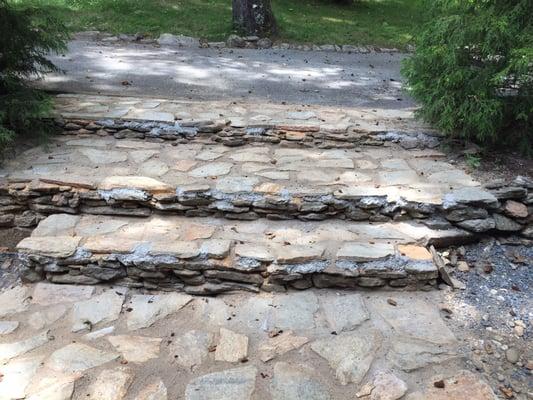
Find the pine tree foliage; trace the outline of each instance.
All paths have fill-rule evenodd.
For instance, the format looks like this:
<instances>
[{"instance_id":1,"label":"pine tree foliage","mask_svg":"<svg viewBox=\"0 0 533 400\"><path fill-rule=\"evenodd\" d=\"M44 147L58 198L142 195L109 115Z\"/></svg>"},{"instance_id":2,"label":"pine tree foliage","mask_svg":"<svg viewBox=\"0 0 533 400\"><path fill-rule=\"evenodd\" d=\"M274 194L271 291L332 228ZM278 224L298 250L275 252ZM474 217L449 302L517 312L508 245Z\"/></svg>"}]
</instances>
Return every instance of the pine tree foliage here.
<instances>
[{"instance_id":1,"label":"pine tree foliage","mask_svg":"<svg viewBox=\"0 0 533 400\"><path fill-rule=\"evenodd\" d=\"M17 134L28 134L35 136L46 134L51 127L41 119L46 116L50 109L50 102L45 94L27 86L25 79L37 77L46 72L58 70L45 56L50 52L58 52L65 49L68 32L62 23L51 17L39 12L39 19L33 18L37 10L31 8L15 9L5 0L0 0L0 148L4 147Z\"/></svg>"},{"instance_id":2,"label":"pine tree foliage","mask_svg":"<svg viewBox=\"0 0 533 400\"><path fill-rule=\"evenodd\" d=\"M519 146L524 151L531 152L533 143L533 0L432 0L432 17L417 38L415 55L405 62L403 72L407 79L411 94L422 104L420 115L446 133L490 146L503 145Z\"/></svg>"}]
</instances>

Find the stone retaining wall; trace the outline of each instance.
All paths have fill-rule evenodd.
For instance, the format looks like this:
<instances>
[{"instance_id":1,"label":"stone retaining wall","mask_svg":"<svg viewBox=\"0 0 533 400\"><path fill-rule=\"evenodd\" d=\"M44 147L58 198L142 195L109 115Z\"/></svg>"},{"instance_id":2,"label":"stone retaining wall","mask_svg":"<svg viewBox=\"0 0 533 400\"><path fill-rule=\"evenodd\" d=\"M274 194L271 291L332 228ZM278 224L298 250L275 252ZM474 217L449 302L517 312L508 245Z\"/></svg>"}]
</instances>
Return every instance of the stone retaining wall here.
<instances>
[{"instance_id":1,"label":"stone retaining wall","mask_svg":"<svg viewBox=\"0 0 533 400\"><path fill-rule=\"evenodd\" d=\"M312 221L336 218L358 221L378 222L416 220L434 229L460 228L465 240L474 234L491 233L520 234L527 238L533 238L533 182L519 176L511 185L497 184L486 190L474 187L466 187L446 194L441 205L402 201L389 201L386 195L368 195L339 191L325 195L300 196L285 194L275 195L253 192L226 193L203 185L189 186L175 188L153 179L142 177L111 177L98 186L77 182L46 179L31 181L0 181L0 227L33 227L46 215L61 213L74 214L113 215L147 217L154 213L166 213L191 217L213 216L241 220L251 220L266 218L274 220L293 219ZM447 243L434 243L441 246Z\"/></svg>"},{"instance_id":2,"label":"stone retaining wall","mask_svg":"<svg viewBox=\"0 0 533 400\"><path fill-rule=\"evenodd\" d=\"M340 148L352 148L363 145L381 146L387 141L397 143L405 149L423 148L436 148L440 142L438 137L427 133L371 131L360 130L356 128L313 125L308 124L296 125L257 124L240 127L231 126L231 121L223 119L218 120L195 121L170 123L165 122L105 119L101 120L72 119L64 120L59 118L56 122L66 135L84 135L113 136L117 139L136 139L167 140L176 143L186 143L193 140L204 139L232 147L242 146L250 143L289 144L297 146L314 147L323 149Z\"/></svg>"}]
</instances>

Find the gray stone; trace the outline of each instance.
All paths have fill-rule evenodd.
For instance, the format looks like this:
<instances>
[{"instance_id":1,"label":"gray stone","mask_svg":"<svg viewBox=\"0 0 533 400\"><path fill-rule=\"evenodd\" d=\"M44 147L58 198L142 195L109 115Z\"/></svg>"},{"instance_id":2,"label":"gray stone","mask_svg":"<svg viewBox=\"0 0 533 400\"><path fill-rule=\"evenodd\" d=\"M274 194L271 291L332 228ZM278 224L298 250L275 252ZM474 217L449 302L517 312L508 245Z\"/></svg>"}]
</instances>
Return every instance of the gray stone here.
<instances>
[{"instance_id":1,"label":"gray stone","mask_svg":"<svg viewBox=\"0 0 533 400\"><path fill-rule=\"evenodd\" d=\"M271 386L271 394L273 400L327 400L331 398L326 387L319 382L314 376L313 369L306 365L294 365L283 362L278 362L274 367L274 375Z\"/></svg>"},{"instance_id":2,"label":"gray stone","mask_svg":"<svg viewBox=\"0 0 533 400\"><path fill-rule=\"evenodd\" d=\"M352 330L358 326L363 322L369 319L369 314L361 296L357 294L353 295L337 295L326 293L328 295L320 298L320 303L324 312L329 328L333 331L339 333Z\"/></svg>"},{"instance_id":3,"label":"gray stone","mask_svg":"<svg viewBox=\"0 0 533 400\"><path fill-rule=\"evenodd\" d=\"M466 220L477 219L486 219L489 215L486 209L480 208L476 208L468 207L466 208L454 209L446 215L446 219L450 221L457 222Z\"/></svg>"},{"instance_id":4,"label":"gray stone","mask_svg":"<svg viewBox=\"0 0 533 400\"><path fill-rule=\"evenodd\" d=\"M258 40L256 44L258 49L267 49L271 48L273 44L271 40L267 38L262 38Z\"/></svg>"},{"instance_id":5,"label":"gray stone","mask_svg":"<svg viewBox=\"0 0 533 400\"><path fill-rule=\"evenodd\" d=\"M302 330L313 329L315 326L314 315L318 310L318 300L315 294L311 292L301 292L275 296L273 303L274 307L272 311L271 322L273 328L285 329Z\"/></svg>"},{"instance_id":6,"label":"gray stone","mask_svg":"<svg viewBox=\"0 0 533 400\"><path fill-rule=\"evenodd\" d=\"M157 321L173 313L178 311L191 301L192 297L188 295L177 293L172 293L161 295L133 295L128 306L132 309L127 316L127 326L129 330L134 330L149 327Z\"/></svg>"},{"instance_id":7,"label":"gray stone","mask_svg":"<svg viewBox=\"0 0 533 400\"><path fill-rule=\"evenodd\" d=\"M84 300L90 298L94 292L95 288L91 286L58 285L42 282L35 284L32 296L32 303L45 306L54 304Z\"/></svg>"},{"instance_id":8,"label":"gray stone","mask_svg":"<svg viewBox=\"0 0 533 400\"><path fill-rule=\"evenodd\" d=\"M19 325L19 321L0 321L0 335L5 335L9 334L13 332L17 329Z\"/></svg>"},{"instance_id":9,"label":"gray stone","mask_svg":"<svg viewBox=\"0 0 533 400\"><path fill-rule=\"evenodd\" d=\"M185 400L250 400L255 389L255 384L257 369L251 365L246 367L231 369L219 372L208 374L195 379L186 387Z\"/></svg>"},{"instance_id":10,"label":"gray stone","mask_svg":"<svg viewBox=\"0 0 533 400\"><path fill-rule=\"evenodd\" d=\"M498 200L492 193L477 187L465 187L460 189L459 189L445 195L443 199L443 206L445 209L454 208L461 204L482 206L492 208L498 207Z\"/></svg>"},{"instance_id":11,"label":"gray stone","mask_svg":"<svg viewBox=\"0 0 533 400\"><path fill-rule=\"evenodd\" d=\"M197 168L193 170L188 173L190 176L199 178L208 177L213 177L225 175L229 173L233 165L233 164L225 162L213 162Z\"/></svg>"},{"instance_id":12,"label":"gray stone","mask_svg":"<svg viewBox=\"0 0 533 400\"><path fill-rule=\"evenodd\" d=\"M500 231L509 232L513 232L520 231L523 227L522 225L516 222L511 219L500 214L493 214L492 216L495 222L495 228Z\"/></svg>"},{"instance_id":13,"label":"gray stone","mask_svg":"<svg viewBox=\"0 0 533 400\"><path fill-rule=\"evenodd\" d=\"M455 353L443 346L421 341L410 341L403 339L393 340L391 349L387 355L387 359L400 369L406 372L411 372L435 364L439 364L457 357Z\"/></svg>"},{"instance_id":14,"label":"gray stone","mask_svg":"<svg viewBox=\"0 0 533 400\"><path fill-rule=\"evenodd\" d=\"M347 260L363 262L372 261L382 259L393 255L395 251L393 245L388 243L366 243L348 242L343 244L337 253L337 258L341 260Z\"/></svg>"},{"instance_id":15,"label":"gray stone","mask_svg":"<svg viewBox=\"0 0 533 400\"><path fill-rule=\"evenodd\" d=\"M158 44L162 46L167 46L190 47L199 47L200 45L199 39L182 35L174 35L167 33L163 33L157 40Z\"/></svg>"},{"instance_id":16,"label":"gray stone","mask_svg":"<svg viewBox=\"0 0 533 400\"><path fill-rule=\"evenodd\" d=\"M495 190L491 190L491 192L498 200L517 199L521 199L527 196L527 189L520 187L503 187Z\"/></svg>"},{"instance_id":17,"label":"gray stone","mask_svg":"<svg viewBox=\"0 0 533 400\"><path fill-rule=\"evenodd\" d=\"M163 382L160 378L156 378L154 382L147 384L149 385L144 386L135 398L135 400L167 400L167 389Z\"/></svg>"},{"instance_id":18,"label":"gray stone","mask_svg":"<svg viewBox=\"0 0 533 400\"><path fill-rule=\"evenodd\" d=\"M28 318L28 323L33 330L39 330L43 328L48 325L50 325L59 320L67 311L67 307L61 304L59 305L53 306L43 310L32 313Z\"/></svg>"},{"instance_id":19,"label":"gray stone","mask_svg":"<svg viewBox=\"0 0 533 400\"><path fill-rule=\"evenodd\" d=\"M81 217L75 215L63 214L55 214L47 217L47 218L40 222L38 226L32 231L32 236L36 237L57 236L69 236L74 234L74 228L79 221Z\"/></svg>"},{"instance_id":20,"label":"gray stone","mask_svg":"<svg viewBox=\"0 0 533 400\"><path fill-rule=\"evenodd\" d=\"M220 328L220 338L216 349L215 356L215 361L238 362L247 359L248 351L248 337L224 328Z\"/></svg>"},{"instance_id":21,"label":"gray stone","mask_svg":"<svg viewBox=\"0 0 533 400\"><path fill-rule=\"evenodd\" d=\"M94 326L99 323L107 323L116 320L121 312L124 296L119 295L113 290L108 290L100 295L88 300L74 304L72 315L72 331L77 332L86 329L90 330Z\"/></svg>"},{"instance_id":22,"label":"gray stone","mask_svg":"<svg viewBox=\"0 0 533 400\"><path fill-rule=\"evenodd\" d=\"M73 343L53 352L45 363L45 367L50 368L56 371L66 373L74 373L81 372L102 365L119 357L119 353L108 352L91 347L84 344L77 343Z\"/></svg>"},{"instance_id":23,"label":"gray stone","mask_svg":"<svg viewBox=\"0 0 533 400\"><path fill-rule=\"evenodd\" d=\"M457 223L458 226L467 230L478 233L485 232L494 229L496 225L494 218L488 218L484 219L479 219L467 220L461 221Z\"/></svg>"},{"instance_id":24,"label":"gray stone","mask_svg":"<svg viewBox=\"0 0 533 400\"><path fill-rule=\"evenodd\" d=\"M360 330L356 332L344 333L340 335L325 339L319 339L311 344L311 349L329 362L331 368L335 370L335 376L343 386L351 383L360 384L366 374L372 365L376 352L380 345L380 340L377 332L364 332Z\"/></svg>"},{"instance_id":25,"label":"gray stone","mask_svg":"<svg viewBox=\"0 0 533 400\"><path fill-rule=\"evenodd\" d=\"M80 152L88 158L93 163L97 165L104 164L108 164L120 162L123 162L127 160L127 153L123 152L116 151L110 150L101 150L89 148L85 149L81 149Z\"/></svg>"},{"instance_id":26,"label":"gray stone","mask_svg":"<svg viewBox=\"0 0 533 400\"><path fill-rule=\"evenodd\" d=\"M202 364L209 354L209 348L212 343L213 338L212 334L203 331L191 330L173 341L169 348L169 352L175 363L191 372Z\"/></svg>"},{"instance_id":27,"label":"gray stone","mask_svg":"<svg viewBox=\"0 0 533 400\"><path fill-rule=\"evenodd\" d=\"M25 311L28 307L27 294L27 289L22 286L18 286L0 293L0 318L2 318L14 314Z\"/></svg>"},{"instance_id":28,"label":"gray stone","mask_svg":"<svg viewBox=\"0 0 533 400\"><path fill-rule=\"evenodd\" d=\"M49 331L45 331L38 334L27 339L21 340L16 342L0 344L0 362L2 363L26 353L47 343L50 339L48 332Z\"/></svg>"},{"instance_id":29,"label":"gray stone","mask_svg":"<svg viewBox=\"0 0 533 400\"><path fill-rule=\"evenodd\" d=\"M27 388L31 383L34 376L42 362L44 356L33 356L14 360L5 365L2 365L1 372L2 379L0 379L0 398L4 400L21 399L26 398Z\"/></svg>"}]
</instances>

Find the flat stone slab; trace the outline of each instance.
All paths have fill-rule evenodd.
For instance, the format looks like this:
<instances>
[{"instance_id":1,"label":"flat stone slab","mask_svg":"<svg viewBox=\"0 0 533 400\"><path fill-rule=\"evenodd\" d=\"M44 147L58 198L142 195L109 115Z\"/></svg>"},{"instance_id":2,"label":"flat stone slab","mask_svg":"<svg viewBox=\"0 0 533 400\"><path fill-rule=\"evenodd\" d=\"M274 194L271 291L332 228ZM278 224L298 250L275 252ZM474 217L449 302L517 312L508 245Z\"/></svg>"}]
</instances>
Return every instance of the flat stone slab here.
<instances>
[{"instance_id":1,"label":"flat stone slab","mask_svg":"<svg viewBox=\"0 0 533 400\"><path fill-rule=\"evenodd\" d=\"M270 284L299 288L318 287L382 287L390 284L395 287L434 285L438 270L433 262L425 257L425 247L411 245L424 240L447 238L444 231L406 222L390 223L343 222L331 220L307 222L303 221L230 221L220 218L208 218L154 215L148 218L93 216L78 217L75 224L58 225L50 236L47 230L37 230L37 235L45 233L49 236L31 236L45 247L45 243L54 244L68 233L78 244L67 257L28 258L29 268L45 269L44 263L57 262L62 266L51 270L47 267L47 278L54 283L73 282L94 284L101 282L131 285L131 278L136 282L149 281L149 285L175 283L174 288L192 294L220 292L243 289L255 291ZM190 295L174 294L134 295L128 305L127 327L130 331L150 327L159 320L182 309L191 299ZM119 294L111 292L77 303L74 307L74 329L81 330L102 322L112 322L120 311L123 299ZM293 318L301 322L301 329L311 329L314 323L309 315L312 307L318 307L316 299L295 294L286 298L291 301L275 309L272 321L282 327L295 323ZM38 286L39 296L51 299L38 301L45 304L74 298L77 292L69 285L54 294L47 291L46 286ZM339 329L350 329L350 324L356 326L358 317L354 314L341 323L342 315L332 315L331 323ZM301 312L291 312L288 318L284 313L285 307L297 307ZM87 289L79 289L79 296L88 297ZM359 313L360 309L353 300L352 306ZM47 218L42 223L50 226Z\"/></svg>"},{"instance_id":2,"label":"flat stone slab","mask_svg":"<svg viewBox=\"0 0 533 400\"><path fill-rule=\"evenodd\" d=\"M247 359L248 351L248 336L240 334L227 329L221 328L219 341L215 353L215 361L238 362Z\"/></svg>"},{"instance_id":3,"label":"flat stone slab","mask_svg":"<svg viewBox=\"0 0 533 400\"><path fill-rule=\"evenodd\" d=\"M0 293L0 319L10 315L25 311L28 307L27 290L25 287L17 286L13 288Z\"/></svg>"},{"instance_id":4,"label":"flat stone slab","mask_svg":"<svg viewBox=\"0 0 533 400\"><path fill-rule=\"evenodd\" d=\"M121 400L125 397L126 393L134 378L133 373L129 368L123 367L118 367L111 369L106 369L100 372L96 379L96 381L92 383L89 389L89 397L93 399L106 400Z\"/></svg>"},{"instance_id":5,"label":"flat stone slab","mask_svg":"<svg viewBox=\"0 0 533 400\"><path fill-rule=\"evenodd\" d=\"M0 344L0 362L4 362L24 354L45 344L50 341L50 336L48 331L44 331L36 335L16 342Z\"/></svg>"},{"instance_id":6,"label":"flat stone slab","mask_svg":"<svg viewBox=\"0 0 533 400\"><path fill-rule=\"evenodd\" d=\"M354 332L346 333L330 338L317 340L311 344L311 349L319 355L327 360L334 371L337 379L343 386L352 383L359 384L363 379L369 370L375 358L375 353L379 347L380 343L380 338L376 332L366 332L359 330Z\"/></svg>"},{"instance_id":7,"label":"flat stone slab","mask_svg":"<svg viewBox=\"0 0 533 400\"><path fill-rule=\"evenodd\" d=\"M109 336L107 339L123 357L126 361L136 363L143 363L151 359L158 358L162 339L142 336L118 335L116 336Z\"/></svg>"},{"instance_id":8,"label":"flat stone slab","mask_svg":"<svg viewBox=\"0 0 533 400\"><path fill-rule=\"evenodd\" d=\"M119 353L103 351L87 345L79 343L73 343L53 352L45 363L45 366L56 371L66 373L74 373L81 372L102 365L119 357Z\"/></svg>"},{"instance_id":9,"label":"flat stone slab","mask_svg":"<svg viewBox=\"0 0 533 400\"><path fill-rule=\"evenodd\" d=\"M257 369L252 366L247 366L208 374L195 379L186 387L185 400L250 400L255 389Z\"/></svg>"},{"instance_id":10,"label":"flat stone slab","mask_svg":"<svg viewBox=\"0 0 533 400\"><path fill-rule=\"evenodd\" d=\"M354 329L362 323L370 318L370 316L361 295L355 294L357 295L348 295L342 296L321 298L320 302L321 306L324 311L329 328L333 331L340 333L344 331L349 331Z\"/></svg>"},{"instance_id":11,"label":"flat stone slab","mask_svg":"<svg viewBox=\"0 0 533 400\"><path fill-rule=\"evenodd\" d=\"M109 290L88 300L80 302L74 304L72 314L72 331L75 332L86 329L91 330L93 326L99 323L106 323L111 322L117 319L122 309L122 305L124 301L124 296L118 295L114 290Z\"/></svg>"},{"instance_id":12,"label":"flat stone slab","mask_svg":"<svg viewBox=\"0 0 533 400\"><path fill-rule=\"evenodd\" d=\"M27 391L26 388L31 384L32 380L40 365L44 357L42 356L34 356L32 357L27 357L14 360L1 367L2 378L0 381L0 398L5 399L19 399L26 398Z\"/></svg>"},{"instance_id":13,"label":"flat stone slab","mask_svg":"<svg viewBox=\"0 0 533 400\"><path fill-rule=\"evenodd\" d=\"M32 303L42 305L44 306L68 302L77 302L88 299L92 296L95 290L94 286L68 285L57 285L44 282L40 282L35 285L32 295Z\"/></svg>"},{"instance_id":14,"label":"flat stone slab","mask_svg":"<svg viewBox=\"0 0 533 400\"><path fill-rule=\"evenodd\" d=\"M170 347L170 354L176 364L188 370L193 370L201 365L207 357L209 353L209 349L213 341L213 336L211 333L197 330L192 330L187 332L173 341Z\"/></svg>"},{"instance_id":15,"label":"flat stone slab","mask_svg":"<svg viewBox=\"0 0 533 400\"><path fill-rule=\"evenodd\" d=\"M332 399L326 387L321 384L316 378L311 367L306 365L293 365L283 362L277 362L274 367L274 375L271 390L273 400L325 400Z\"/></svg>"},{"instance_id":16,"label":"flat stone slab","mask_svg":"<svg viewBox=\"0 0 533 400\"><path fill-rule=\"evenodd\" d=\"M191 296L175 293L163 295L136 295L132 296L129 306L132 310L128 313L127 324L129 330L134 330L151 326L157 321L162 319L171 314L178 311L193 299Z\"/></svg>"}]
</instances>

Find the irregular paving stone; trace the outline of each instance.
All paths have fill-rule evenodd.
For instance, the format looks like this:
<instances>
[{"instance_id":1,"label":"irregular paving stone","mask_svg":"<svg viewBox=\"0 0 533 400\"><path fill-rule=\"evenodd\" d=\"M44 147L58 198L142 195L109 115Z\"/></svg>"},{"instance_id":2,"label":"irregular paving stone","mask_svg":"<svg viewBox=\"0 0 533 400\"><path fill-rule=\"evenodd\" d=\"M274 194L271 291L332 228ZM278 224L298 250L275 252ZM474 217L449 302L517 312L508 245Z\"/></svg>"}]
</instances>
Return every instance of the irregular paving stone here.
<instances>
[{"instance_id":1,"label":"irregular paving stone","mask_svg":"<svg viewBox=\"0 0 533 400\"><path fill-rule=\"evenodd\" d=\"M40 282L35 285L32 296L32 303L42 305L44 306L61 303L78 301L90 298L95 290L94 286L64 285L57 285L44 282Z\"/></svg>"},{"instance_id":2,"label":"irregular paving stone","mask_svg":"<svg viewBox=\"0 0 533 400\"><path fill-rule=\"evenodd\" d=\"M175 363L182 367L192 371L201 364L209 354L209 348L212 342L213 338L212 334L202 331L192 330L174 340L170 346L169 353L172 356Z\"/></svg>"},{"instance_id":3,"label":"irregular paving stone","mask_svg":"<svg viewBox=\"0 0 533 400\"><path fill-rule=\"evenodd\" d=\"M119 162L123 162L127 160L127 153L123 152L108 150L99 150L91 148L81 149L80 152L88 158L93 164L98 165L115 163Z\"/></svg>"},{"instance_id":4,"label":"irregular paving stone","mask_svg":"<svg viewBox=\"0 0 533 400\"><path fill-rule=\"evenodd\" d=\"M67 307L62 304L50 307L44 310L33 313L28 317L28 323L33 330L39 330L43 328L48 325L50 325L59 320L67 311Z\"/></svg>"},{"instance_id":5,"label":"irregular paving stone","mask_svg":"<svg viewBox=\"0 0 533 400\"><path fill-rule=\"evenodd\" d=\"M380 340L377 332L364 332L359 330L353 332L341 334L332 338L320 339L311 344L311 349L328 361L330 365L335 371L335 376L343 386L354 382L357 386L362 380L370 368L374 359L376 352L380 345Z\"/></svg>"},{"instance_id":6,"label":"irregular paving stone","mask_svg":"<svg viewBox=\"0 0 533 400\"><path fill-rule=\"evenodd\" d=\"M121 353L125 360L129 362L142 363L159 356L159 352L160 344L162 339L158 338L145 337L141 336L118 335L116 336L111 336L107 338L112 345Z\"/></svg>"},{"instance_id":7,"label":"irregular paving stone","mask_svg":"<svg viewBox=\"0 0 533 400\"><path fill-rule=\"evenodd\" d=\"M223 162L214 162L197 168L193 170L188 173L190 176L199 178L206 177L212 177L225 175L229 173L233 165L234 164Z\"/></svg>"},{"instance_id":8,"label":"irregular paving stone","mask_svg":"<svg viewBox=\"0 0 533 400\"><path fill-rule=\"evenodd\" d=\"M26 390L32 381L33 378L43 360L44 356L35 356L33 357L27 357L11 361L7 364L0 367L0 399L6 400L26 398Z\"/></svg>"},{"instance_id":9,"label":"irregular paving stone","mask_svg":"<svg viewBox=\"0 0 533 400\"><path fill-rule=\"evenodd\" d=\"M135 400L167 400L167 389L162 380L158 378L155 381L145 386L139 393L135 398Z\"/></svg>"},{"instance_id":10,"label":"irregular paving stone","mask_svg":"<svg viewBox=\"0 0 533 400\"><path fill-rule=\"evenodd\" d=\"M81 238L77 237L61 236L55 236L53 237L28 237L22 240L17 246L17 250L23 253L31 253L31 254L57 258L66 258L74 254L77 248Z\"/></svg>"},{"instance_id":11,"label":"irregular paving stone","mask_svg":"<svg viewBox=\"0 0 533 400\"><path fill-rule=\"evenodd\" d=\"M252 366L247 366L204 375L191 381L186 389L185 396L185 400L250 400L255 389L255 384L257 369Z\"/></svg>"},{"instance_id":12,"label":"irregular paving stone","mask_svg":"<svg viewBox=\"0 0 533 400\"><path fill-rule=\"evenodd\" d=\"M235 248L235 252L236 256L244 258L248 258L260 261L274 261L274 256L270 249L265 246L258 245L254 244L238 244Z\"/></svg>"},{"instance_id":13,"label":"irregular paving stone","mask_svg":"<svg viewBox=\"0 0 533 400\"><path fill-rule=\"evenodd\" d=\"M177 293L172 293L161 295L133 295L128 306L132 309L127 316L127 325L129 330L134 330L151 326L157 321L169 315L178 311L191 301L192 297L188 295Z\"/></svg>"},{"instance_id":14,"label":"irregular paving stone","mask_svg":"<svg viewBox=\"0 0 533 400\"><path fill-rule=\"evenodd\" d=\"M114 326L110 326L110 327L103 328L96 331L91 332L83 336L83 339L90 341L96 340L107 335L112 333L116 330Z\"/></svg>"},{"instance_id":15,"label":"irregular paving stone","mask_svg":"<svg viewBox=\"0 0 533 400\"><path fill-rule=\"evenodd\" d=\"M133 380L133 373L129 368L123 367L119 367L111 369L106 369L101 371L94 382L90 385L89 390L88 397L92 399L105 400L122 400L125 396L129 387Z\"/></svg>"},{"instance_id":16,"label":"irregular paving stone","mask_svg":"<svg viewBox=\"0 0 533 400\"><path fill-rule=\"evenodd\" d=\"M419 392L411 394L405 400L424 400L428 399L435 400L496 400L496 397L489 385L474 374L468 371L461 371L457 374L444 380L444 388L436 388L433 384L429 385L427 389L421 393Z\"/></svg>"},{"instance_id":17,"label":"irregular paving stone","mask_svg":"<svg viewBox=\"0 0 533 400\"><path fill-rule=\"evenodd\" d=\"M313 369L306 365L294 365L283 362L277 362L274 367L274 375L271 386L271 394L273 400L327 400L331 398L326 387L319 382L314 376Z\"/></svg>"},{"instance_id":18,"label":"irregular paving stone","mask_svg":"<svg viewBox=\"0 0 533 400\"><path fill-rule=\"evenodd\" d=\"M439 364L457 357L457 354L444 346L431 343L416 341L411 341L398 338L392 341L392 345L387 357L393 364L404 371L409 372L434 364Z\"/></svg>"},{"instance_id":19,"label":"irregular paving stone","mask_svg":"<svg viewBox=\"0 0 533 400\"><path fill-rule=\"evenodd\" d=\"M248 354L248 336L240 334L224 328L220 328L220 338L215 353L215 361L238 362L246 359Z\"/></svg>"},{"instance_id":20,"label":"irregular paving stone","mask_svg":"<svg viewBox=\"0 0 533 400\"><path fill-rule=\"evenodd\" d=\"M53 352L45 363L45 366L56 371L66 373L74 373L81 372L102 365L119 357L119 353L103 351L80 343L73 343Z\"/></svg>"},{"instance_id":21,"label":"irregular paving stone","mask_svg":"<svg viewBox=\"0 0 533 400\"><path fill-rule=\"evenodd\" d=\"M369 314L361 296L357 294L353 295L339 296L331 294L320 298L320 303L325 315L326 320L330 329L338 333L352 330L358 326L363 322L369 319Z\"/></svg>"},{"instance_id":22,"label":"irregular paving stone","mask_svg":"<svg viewBox=\"0 0 533 400\"><path fill-rule=\"evenodd\" d=\"M430 252L426 248L422 246L412 245L397 245L397 249L400 254L414 260L432 260L432 256Z\"/></svg>"},{"instance_id":23,"label":"irregular paving stone","mask_svg":"<svg viewBox=\"0 0 533 400\"><path fill-rule=\"evenodd\" d=\"M397 400L403 397L407 391L408 388L405 382L393 374L389 372L378 372L375 376L373 380L373 389L370 396L370 400Z\"/></svg>"},{"instance_id":24,"label":"irregular paving stone","mask_svg":"<svg viewBox=\"0 0 533 400\"><path fill-rule=\"evenodd\" d=\"M456 338L452 332L443 321L436 306L414 296L404 301L397 301L396 307L391 307L385 299L376 299L370 308L374 311L379 313L394 330L396 334L417 339L436 344L451 344L456 342Z\"/></svg>"},{"instance_id":25,"label":"irregular paving stone","mask_svg":"<svg viewBox=\"0 0 533 400\"><path fill-rule=\"evenodd\" d=\"M363 262L377 260L385 258L394 254L394 247L392 244L384 243L365 243L347 242L349 243L344 243L337 253L337 258L339 259Z\"/></svg>"},{"instance_id":26,"label":"irregular paving stone","mask_svg":"<svg viewBox=\"0 0 533 400\"><path fill-rule=\"evenodd\" d=\"M11 289L9 289L0 294L0 318L2 318L14 314L25 311L28 307L27 294L27 288L22 286L18 286Z\"/></svg>"},{"instance_id":27,"label":"irregular paving stone","mask_svg":"<svg viewBox=\"0 0 533 400\"><path fill-rule=\"evenodd\" d=\"M65 214L54 214L47 217L47 218L40 222L38 226L32 231L32 236L36 237L57 236L69 236L74 234L74 229L80 219L80 216Z\"/></svg>"},{"instance_id":28,"label":"irregular paving stone","mask_svg":"<svg viewBox=\"0 0 533 400\"><path fill-rule=\"evenodd\" d=\"M122 308L124 297L118 294L113 290L109 290L86 301L79 302L74 304L72 314L72 332L77 332L86 329L92 329L92 327L99 323L106 323L114 321L118 318Z\"/></svg>"},{"instance_id":29,"label":"irregular paving stone","mask_svg":"<svg viewBox=\"0 0 533 400\"><path fill-rule=\"evenodd\" d=\"M275 249L277 254L276 261L283 264L302 263L321 259L325 250L324 246L316 245L287 245L285 246L279 246Z\"/></svg>"},{"instance_id":30,"label":"irregular paving stone","mask_svg":"<svg viewBox=\"0 0 533 400\"><path fill-rule=\"evenodd\" d=\"M19 321L0 321L0 335L5 335L9 334L13 332L17 329L19 325Z\"/></svg>"},{"instance_id":31,"label":"irregular paving stone","mask_svg":"<svg viewBox=\"0 0 533 400\"><path fill-rule=\"evenodd\" d=\"M259 357L261 361L266 362L276 357L298 348L306 344L309 340L307 337L297 336L291 331L285 331L276 336L268 339L264 342L260 344L258 351Z\"/></svg>"},{"instance_id":32,"label":"irregular paving stone","mask_svg":"<svg viewBox=\"0 0 533 400\"><path fill-rule=\"evenodd\" d=\"M299 330L313 329L315 326L314 315L318 310L318 300L315 294L311 292L301 292L299 293L293 293L286 295L280 295L275 297L273 301L273 306L271 317L272 328Z\"/></svg>"},{"instance_id":33,"label":"irregular paving stone","mask_svg":"<svg viewBox=\"0 0 533 400\"><path fill-rule=\"evenodd\" d=\"M511 219L500 214L493 214L493 218L495 223L495 228L500 231L509 232L513 232L520 231L523 227L522 225L516 222Z\"/></svg>"},{"instance_id":34,"label":"irregular paving stone","mask_svg":"<svg viewBox=\"0 0 533 400\"><path fill-rule=\"evenodd\" d=\"M32 385L31 394L25 399L30 400L71 400L74 392L74 385L76 380L80 378L80 374L55 374L51 376L40 376L35 386Z\"/></svg>"},{"instance_id":35,"label":"irregular paving stone","mask_svg":"<svg viewBox=\"0 0 533 400\"><path fill-rule=\"evenodd\" d=\"M0 344L0 362L4 362L19 356L45 344L50 340L49 331L45 331L27 339L21 340L16 342Z\"/></svg>"}]
</instances>

